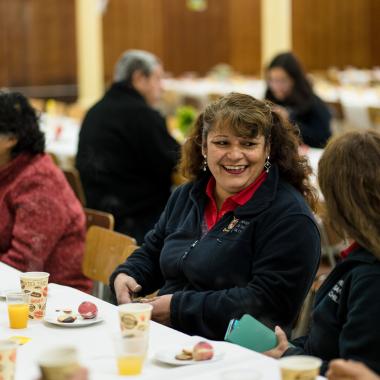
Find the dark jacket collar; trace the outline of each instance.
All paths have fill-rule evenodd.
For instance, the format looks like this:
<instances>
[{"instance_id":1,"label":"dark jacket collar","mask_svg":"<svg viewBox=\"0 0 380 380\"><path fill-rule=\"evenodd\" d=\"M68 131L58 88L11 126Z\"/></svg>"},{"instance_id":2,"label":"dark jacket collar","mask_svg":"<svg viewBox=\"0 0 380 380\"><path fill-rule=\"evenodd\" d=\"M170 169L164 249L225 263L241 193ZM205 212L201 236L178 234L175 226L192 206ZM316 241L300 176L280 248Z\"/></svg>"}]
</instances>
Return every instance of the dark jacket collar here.
<instances>
[{"instance_id":1,"label":"dark jacket collar","mask_svg":"<svg viewBox=\"0 0 380 380\"><path fill-rule=\"evenodd\" d=\"M342 261L341 266L342 264L343 267L344 263L348 263L350 266L352 262L356 262L369 263L369 264L374 263L379 260L379 259L375 257L372 253L363 247L360 246L357 248L348 255L347 258Z\"/></svg>"},{"instance_id":2,"label":"dark jacket collar","mask_svg":"<svg viewBox=\"0 0 380 380\"><path fill-rule=\"evenodd\" d=\"M132 87L128 86L123 82L114 82L107 91L105 95L106 97L108 96L115 97L113 96L122 97L132 97L136 99L136 100L140 100L144 103L147 104L144 97L136 90Z\"/></svg>"},{"instance_id":3,"label":"dark jacket collar","mask_svg":"<svg viewBox=\"0 0 380 380\"><path fill-rule=\"evenodd\" d=\"M236 208L235 213L236 217L252 216L256 215L268 208L275 198L277 193L279 178L279 173L278 166L273 164L269 172L267 178L255 193L253 197L244 205ZM210 176L209 172L202 177L202 178L195 182L193 187L190 193L190 197L198 206L202 213L206 202L206 197L205 190Z\"/></svg>"}]
</instances>

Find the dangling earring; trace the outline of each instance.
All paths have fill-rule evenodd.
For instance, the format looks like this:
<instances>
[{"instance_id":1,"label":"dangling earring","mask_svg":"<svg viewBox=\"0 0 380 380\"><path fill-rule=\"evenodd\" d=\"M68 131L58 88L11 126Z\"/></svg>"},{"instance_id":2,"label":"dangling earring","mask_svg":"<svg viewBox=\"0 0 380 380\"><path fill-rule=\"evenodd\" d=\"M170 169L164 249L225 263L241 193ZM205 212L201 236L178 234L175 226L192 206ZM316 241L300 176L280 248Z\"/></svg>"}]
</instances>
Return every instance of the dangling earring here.
<instances>
[{"instance_id":1,"label":"dangling earring","mask_svg":"<svg viewBox=\"0 0 380 380\"><path fill-rule=\"evenodd\" d=\"M202 169L205 173L207 169L207 157L208 156L204 155L204 160L202 164Z\"/></svg>"},{"instance_id":2,"label":"dangling earring","mask_svg":"<svg viewBox=\"0 0 380 380\"><path fill-rule=\"evenodd\" d=\"M264 164L264 168L267 173L269 173L269 171L272 165L271 164L269 160L270 158L269 154L266 159Z\"/></svg>"}]
</instances>

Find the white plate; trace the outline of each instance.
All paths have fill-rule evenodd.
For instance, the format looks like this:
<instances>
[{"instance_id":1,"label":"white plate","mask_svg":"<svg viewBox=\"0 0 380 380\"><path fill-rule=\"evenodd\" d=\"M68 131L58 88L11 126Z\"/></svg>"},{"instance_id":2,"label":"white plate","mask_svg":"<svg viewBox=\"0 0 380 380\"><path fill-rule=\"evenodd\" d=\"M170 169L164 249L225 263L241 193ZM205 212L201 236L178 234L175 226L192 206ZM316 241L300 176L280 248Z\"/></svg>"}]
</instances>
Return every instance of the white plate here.
<instances>
[{"instance_id":1,"label":"white plate","mask_svg":"<svg viewBox=\"0 0 380 380\"><path fill-rule=\"evenodd\" d=\"M56 312L45 316L44 321L52 324L64 327L82 327L102 322L103 318L99 315L95 318L91 319L84 319L79 315L77 315L77 319L74 322L70 323L66 323L60 322L57 320L58 316L62 314L61 312Z\"/></svg>"},{"instance_id":2,"label":"white plate","mask_svg":"<svg viewBox=\"0 0 380 380\"><path fill-rule=\"evenodd\" d=\"M208 360L199 361L191 360L179 360L174 357L181 352L183 347L174 346L176 347L165 348L155 353L154 358L155 359L161 362L168 364L180 366L185 365L194 365L212 363L222 359L225 353L219 350L214 347L214 355L212 359Z\"/></svg>"}]
</instances>

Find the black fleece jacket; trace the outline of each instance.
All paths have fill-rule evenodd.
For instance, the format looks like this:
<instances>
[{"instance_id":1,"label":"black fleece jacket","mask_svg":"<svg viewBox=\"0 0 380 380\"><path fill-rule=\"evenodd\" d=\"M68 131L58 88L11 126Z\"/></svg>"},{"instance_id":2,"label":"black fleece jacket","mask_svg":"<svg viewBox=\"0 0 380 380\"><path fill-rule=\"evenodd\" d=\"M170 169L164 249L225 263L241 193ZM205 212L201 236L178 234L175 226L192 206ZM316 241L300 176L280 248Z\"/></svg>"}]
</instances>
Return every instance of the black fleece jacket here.
<instances>
[{"instance_id":1,"label":"black fleece jacket","mask_svg":"<svg viewBox=\"0 0 380 380\"><path fill-rule=\"evenodd\" d=\"M108 211L114 214L117 224L127 217L132 217L156 213L158 218L165 206L170 194L172 172L177 162L179 145L168 133L164 119L157 111L150 107L138 92L122 83L114 83L106 93L103 98L88 111L81 128L76 162L83 184L87 202L87 207Z\"/></svg>"},{"instance_id":2,"label":"black fleece jacket","mask_svg":"<svg viewBox=\"0 0 380 380\"><path fill-rule=\"evenodd\" d=\"M380 374L380 330L379 326L380 310L380 261L368 251L360 247L354 251L344 260L336 266L320 288L316 296L312 317L312 325L308 335L297 339L291 342L297 347L286 350L285 356L304 354L320 357L323 361L321 375L326 372L329 361L335 358L350 359L363 362L375 371Z\"/></svg>"},{"instance_id":3,"label":"black fleece jacket","mask_svg":"<svg viewBox=\"0 0 380 380\"><path fill-rule=\"evenodd\" d=\"M202 226L206 199L205 190L208 177L195 183L186 184L176 190L170 199L154 230L147 234L144 245L130 256L127 261L116 269L110 279L111 287L117 274L125 273L135 278L142 287L144 295L160 288L159 294L173 294L171 305L171 323L174 328L192 335L196 334L213 339L223 339L229 320L249 313L271 327L277 324L290 328L312 283L319 262L320 252L320 237L313 216L301 194L279 177L278 167L274 165L265 181L248 202L233 212L226 213L208 233L202 236ZM237 217L237 222L231 223Z\"/></svg>"}]
</instances>

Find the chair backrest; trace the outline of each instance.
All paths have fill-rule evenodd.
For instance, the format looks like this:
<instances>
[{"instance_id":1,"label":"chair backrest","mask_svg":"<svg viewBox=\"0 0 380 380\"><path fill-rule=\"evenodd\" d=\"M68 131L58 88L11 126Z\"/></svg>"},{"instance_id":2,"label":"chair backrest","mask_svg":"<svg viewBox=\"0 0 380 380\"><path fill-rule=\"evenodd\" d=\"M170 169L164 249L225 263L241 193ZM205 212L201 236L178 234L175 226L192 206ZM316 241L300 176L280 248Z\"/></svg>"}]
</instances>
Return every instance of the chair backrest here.
<instances>
[{"instance_id":1,"label":"chair backrest","mask_svg":"<svg viewBox=\"0 0 380 380\"><path fill-rule=\"evenodd\" d=\"M84 208L84 209L86 216L86 220L87 230L93 225L105 228L111 230L115 229L114 228L114 218L112 214L107 212L92 209L86 208Z\"/></svg>"},{"instance_id":2,"label":"chair backrest","mask_svg":"<svg viewBox=\"0 0 380 380\"><path fill-rule=\"evenodd\" d=\"M107 285L111 274L119 264L123 263L126 259L137 247L135 239L123 234L97 226L91 226L87 232L86 239L86 245L82 268L84 275L93 280Z\"/></svg>"},{"instance_id":3,"label":"chair backrest","mask_svg":"<svg viewBox=\"0 0 380 380\"><path fill-rule=\"evenodd\" d=\"M344 119L344 116L343 107L340 101L327 101L326 104L330 110L332 114L332 115L335 119L342 120Z\"/></svg>"},{"instance_id":4,"label":"chair backrest","mask_svg":"<svg viewBox=\"0 0 380 380\"><path fill-rule=\"evenodd\" d=\"M368 107L368 115L372 125L372 127L376 128L380 128L380 107Z\"/></svg>"},{"instance_id":5,"label":"chair backrest","mask_svg":"<svg viewBox=\"0 0 380 380\"><path fill-rule=\"evenodd\" d=\"M75 194L84 207L86 203L85 196L79 173L75 168L66 168L62 170L68 182L72 188Z\"/></svg>"}]
</instances>

